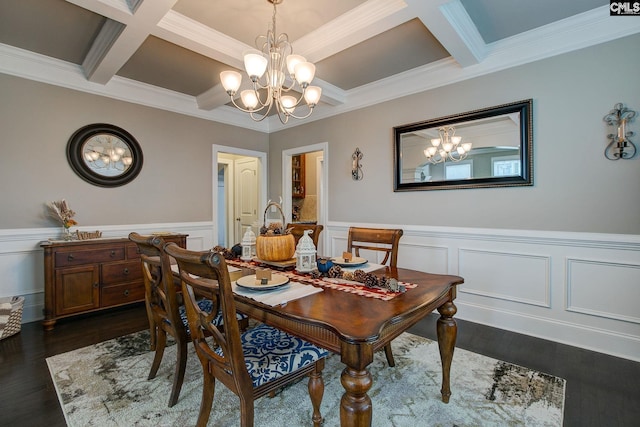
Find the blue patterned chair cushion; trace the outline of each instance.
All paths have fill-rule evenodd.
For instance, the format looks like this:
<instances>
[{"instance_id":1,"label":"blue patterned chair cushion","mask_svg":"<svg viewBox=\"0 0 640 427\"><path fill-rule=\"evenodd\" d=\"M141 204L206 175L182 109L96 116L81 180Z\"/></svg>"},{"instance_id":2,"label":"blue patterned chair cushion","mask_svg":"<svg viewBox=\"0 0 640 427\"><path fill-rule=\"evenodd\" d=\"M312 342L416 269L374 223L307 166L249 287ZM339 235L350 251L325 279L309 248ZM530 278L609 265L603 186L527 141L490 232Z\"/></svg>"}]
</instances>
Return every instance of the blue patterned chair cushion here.
<instances>
[{"instance_id":1,"label":"blue patterned chair cushion","mask_svg":"<svg viewBox=\"0 0 640 427\"><path fill-rule=\"evenodd\" d=\"M315 362L328 354L327 350L316 346L304 340L272 327L261 324L244 332L241 337L246 368L253 382L253 386L257 387L267 382L274 380ZM223 356L222 350L218 347L215 352Z\"/></svg>"},{"instance_id":2,"label":"blue patterned chair cushion","mask_svg":"<svg viewBox=\"0 0 640 427\"><path fill-rule=\"evenodd\" d=\"M198 301L198 305L201 310L208 313L212 311L213 307L212 301L208 299L203 299ZM190 334L190 330L186 313L186 309L184 305L179 306L179 312L181 319L187 330L187 333ZM218 312L212 323L217 326L221 326L223 324L222 313L223 312L219 311ZM237 312L236 316L238 320L243 320L247 316Z\"/></svg>"}]
</instances>

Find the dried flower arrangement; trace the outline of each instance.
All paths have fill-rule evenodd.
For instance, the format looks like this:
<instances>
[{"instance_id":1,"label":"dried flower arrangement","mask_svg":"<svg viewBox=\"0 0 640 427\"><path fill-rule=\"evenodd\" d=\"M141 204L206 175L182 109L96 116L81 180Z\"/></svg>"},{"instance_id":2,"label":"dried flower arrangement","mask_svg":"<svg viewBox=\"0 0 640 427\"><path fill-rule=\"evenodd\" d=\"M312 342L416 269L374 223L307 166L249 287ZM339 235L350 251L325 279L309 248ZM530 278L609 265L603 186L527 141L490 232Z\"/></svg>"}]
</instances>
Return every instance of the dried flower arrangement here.
<instances>
[{"instance_id":1,"label":"dried flower arrangement","mask_svg":"<svg viewBox=\"0 0 640 427\"><path fill-rule=\"evenodd\" d=\"M50 216L61 222L64 228L71 228L69 227L79 224L72 218L75 216L75 212L68 207L67 201L63 199L59 201L54 201L47 204L49 211Z\"/></svg>"}]
</instances>

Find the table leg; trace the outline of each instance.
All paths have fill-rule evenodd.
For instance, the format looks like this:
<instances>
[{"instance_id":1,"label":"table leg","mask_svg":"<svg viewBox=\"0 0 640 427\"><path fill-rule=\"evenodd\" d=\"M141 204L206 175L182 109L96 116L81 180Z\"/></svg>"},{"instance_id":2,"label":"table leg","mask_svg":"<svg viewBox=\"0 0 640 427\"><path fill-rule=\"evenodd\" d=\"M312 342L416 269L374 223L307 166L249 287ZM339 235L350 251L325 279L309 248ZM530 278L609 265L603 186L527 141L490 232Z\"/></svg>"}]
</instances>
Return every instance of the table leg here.
<instances>
[{"instance_id":1,"label":"table leg","mask_svg":"<svg viewBox=\"0 0 640 427\"><path fill-rule=\"evenodd\" d=\"M442 384L441 393L443 402L448 404L451 393L450 388L450 370L456 341L457 331L457 325L453 317L458 310L452 301L448 301L438 308L438 311L441 315L437 322L437 333L439 349L442 366Z\"/></svg>"},{"instance_id":2,"label":"table leg","mask_svg":"<svg viewBox=\"0 0 640 427\"><path fill-rule=\"evenodd\" d=\"M345 390L340 402L340 422L341 426L365 427L371 426L372 418L372 403L370 398L367 393L373 383L373 378L367 367L373 360L373 353L372 346L367 344L355 344L342 342L341 349L341 360L346 366L341 375L341 382Z\"/></svg>"}]
</instances>

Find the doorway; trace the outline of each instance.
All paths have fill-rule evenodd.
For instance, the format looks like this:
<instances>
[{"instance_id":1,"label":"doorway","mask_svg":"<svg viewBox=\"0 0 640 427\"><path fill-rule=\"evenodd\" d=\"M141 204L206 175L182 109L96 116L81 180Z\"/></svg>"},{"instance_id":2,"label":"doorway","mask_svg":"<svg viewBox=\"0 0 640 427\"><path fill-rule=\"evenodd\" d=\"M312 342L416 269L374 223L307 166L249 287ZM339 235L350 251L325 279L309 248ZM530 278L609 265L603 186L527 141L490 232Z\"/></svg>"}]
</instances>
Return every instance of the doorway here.
<instances>
[{"instance_id":1,"label":"doorway","mask_svg":"<svg viewBox=\"0 0 640 427\"><path fill-rule=\"evenodd\" d=\"M213 211L213 222L216 229L214 236L214 245L221 245L229 248L240 242L247 227L251 227L257 235L260 210L266 203L267 185L267 153L225 146L213 145L213 152Z\"/></svg>"},{"instance_id":2,"label":"doorway","mask_svg":"<svg viewBox=\"0 0 640 427\"><path fill-rule=\"evenodd\" d=\"M303 154L310 154L304 157L310 161L305 160L305 164L311 173L311 182L315 181L308 190L313 197L310 204L316 215L315 219L317 223L326 226L328 217L328 142L285 150L282 153L282 181L283 185L282 194L283 199L282 206L286 216L286 222L293 222L293 215L292 215L294 204L300 205L299 197L294 200L293 187L293 159ZM327 233L325 232L320 235L317 249L318 253L322 254L325 246L323 241ZM305 190L305 199L307 198Z\"/></svg>"}]
</instances>

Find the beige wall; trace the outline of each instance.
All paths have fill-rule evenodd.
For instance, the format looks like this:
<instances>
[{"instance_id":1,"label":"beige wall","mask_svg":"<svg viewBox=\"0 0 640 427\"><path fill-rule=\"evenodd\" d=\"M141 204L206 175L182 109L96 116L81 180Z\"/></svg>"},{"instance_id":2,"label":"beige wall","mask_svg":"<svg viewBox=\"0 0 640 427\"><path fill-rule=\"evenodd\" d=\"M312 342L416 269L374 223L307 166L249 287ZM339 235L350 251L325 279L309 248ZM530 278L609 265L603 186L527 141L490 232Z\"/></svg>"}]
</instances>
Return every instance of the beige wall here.
<instances>
[{"instance_id":1,"label":"beige wall","mask_svg":"<svg viewBox=\"0 0 640 427\"><path fill-rule=\"evenodd\" d=\"M45 216L44 202L66 197L82 226L139 223L211 221L211 145L218 144L256 150L269 150L269 197L276 200L281 190L281 152L285 149L328 141L329 145L329 221L356 222L640 234L640 159L612 162L602 155L609 129L602 119L618 101L640 111L640 81L633 73L640 65L639 34L619 40L363 109L294 127L270 135L0 74L0 121L1 135L0 179L3 184L0 229L42 227L56 224ZM393 188L393 126L529 98L534 99L534 187L394 193ZM136 137L145 153L142 172L132 183L108 190L90 185L75 175L67 163L65 149L69 136L83 125L104 121L124 128ZM363 153L363 181L352 181L350 174L351 154L357 145ZM640 120L636 119L629 128L640 135Z\"/></svg>"},{"instance_id":2,"label":"beige wall","mask_svg":"<svg viewBox=\"0 0 640 427\"><path fill-rule=\"evenodd\" d=\"M287 129L270 135L270 195L281 194L281 150L323 142L329 142L329 221L443 226L640 234L640 157L631 160L609 161L603 155L610 129L601 119L620 101L635 110L640 110L640 80L632 73L640 67L640 34L623 39L377 105L372 107ZM521 100L533 97L534 169L534 186L530 187L404 192L393 192L393 127L414 122ZM353 181L350 176L351 154L357 146L363 153L363 181ZM633 140L640 146L640 120L636 120L629 128L637 133Z\"/></svg>"},{"instance_id":3,"label":"beige wall","mask_svg":"<svg viewBox=\"0 0 640 427\"><path fill-rule=\"evenodd\" d=\"M0 122L2 149L0 156L0 181L2 185L2 205L0 209L0 229L42 227L56 225L45 215L44 202L65 198L77 213L76 218L81 226L98 225L204 221L212 221L212 145L217 144L261 151L268 151L268 134L253 131L57 87L0 74ZM84 125L101 122L114 124L127 130L136 138L143 150L144 164L141 173L132 183L116 188L103 188L90 185L74 174L66 160L66 144L73 132Z\"/></svg>"}]
</instances>

